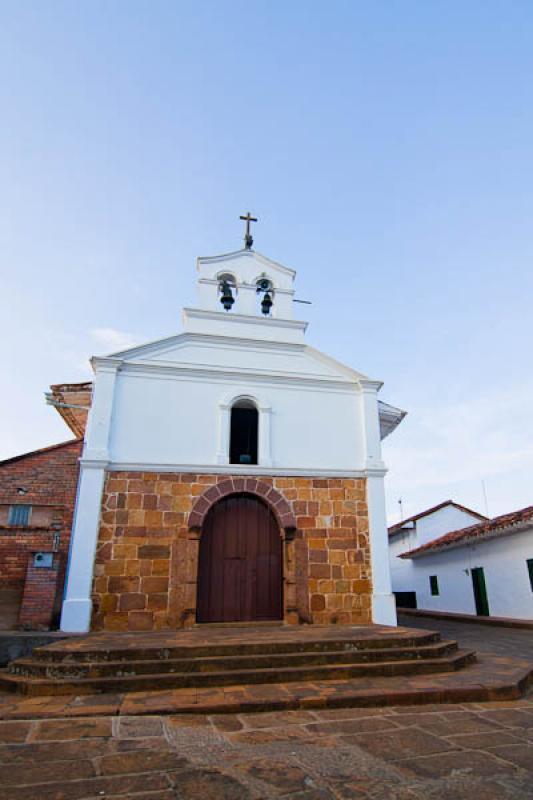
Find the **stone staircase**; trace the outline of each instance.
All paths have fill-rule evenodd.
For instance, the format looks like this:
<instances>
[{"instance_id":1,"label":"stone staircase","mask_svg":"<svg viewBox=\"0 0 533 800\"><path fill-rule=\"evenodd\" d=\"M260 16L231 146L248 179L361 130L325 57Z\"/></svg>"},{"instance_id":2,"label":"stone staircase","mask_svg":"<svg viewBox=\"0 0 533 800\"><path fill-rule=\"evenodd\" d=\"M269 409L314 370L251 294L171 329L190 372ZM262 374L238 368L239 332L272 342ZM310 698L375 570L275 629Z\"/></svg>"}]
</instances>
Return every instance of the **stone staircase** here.
<instances>
[{"instance_id":1,"label":"stone staircase","mask_svg":"<svg viewBox=\"0 0 533 800\"><path fill-rule=\"evenodd\" d=\"M152 691L277 683L350 680L380 676L405 676L456 671L475 661L475 653L460 649L455 641L442 641L437 632L379 626L344 627L328 626L310 626L303 628L226 628L207 631L204 626L189 631L149 634L93 634L86 637L69 639L35 649L32 655L12 662L6 670L0 671L0 688L31 696Z\"/></svg>"}]
</instances>

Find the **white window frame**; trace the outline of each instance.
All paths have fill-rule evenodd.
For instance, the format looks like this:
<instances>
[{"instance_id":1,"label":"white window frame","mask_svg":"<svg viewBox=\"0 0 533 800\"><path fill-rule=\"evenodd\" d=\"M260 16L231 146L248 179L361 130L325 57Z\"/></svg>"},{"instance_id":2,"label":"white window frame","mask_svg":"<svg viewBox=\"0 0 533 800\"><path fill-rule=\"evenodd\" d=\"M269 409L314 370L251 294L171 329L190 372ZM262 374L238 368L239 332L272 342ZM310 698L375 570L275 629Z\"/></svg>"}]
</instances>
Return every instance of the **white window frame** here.
<instances>
[{"instance_id":1,"label":"white window frame","mask_svg":"<svg viewBox=\"0 0 533 800\"><path fill-rule=\"evenodd\" d=\"M269 467L273 465L271 449L271 424L272 408L265 397L245 390L236 394L227 395L221 399L218 405L218 444L216 458L216 463L220 465L230 465L230 446L231 410L237 402L246 401L253 403L258 412L258 454L257 465L240 465L232 464L230 468L245 471L255 466L264 467Z\"/></svg>"}]
</instances>

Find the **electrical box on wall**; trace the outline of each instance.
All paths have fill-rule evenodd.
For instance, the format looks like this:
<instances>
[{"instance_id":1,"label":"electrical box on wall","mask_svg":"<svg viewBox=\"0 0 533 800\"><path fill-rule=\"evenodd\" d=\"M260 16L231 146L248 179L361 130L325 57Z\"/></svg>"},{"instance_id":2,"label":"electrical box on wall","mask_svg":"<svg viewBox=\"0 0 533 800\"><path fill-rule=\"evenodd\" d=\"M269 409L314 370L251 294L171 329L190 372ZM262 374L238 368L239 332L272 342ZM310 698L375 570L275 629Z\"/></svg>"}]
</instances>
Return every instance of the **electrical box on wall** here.
<instances>
[{"instance_id":1,"label":"electrical box on wall","mask_svg":"<svg viewBox=\"0 0 533 800\"><path fill-rule=\"evenodd\" d=\"M33 565L34 567L43 568L52 568L53 564L53 553L45 553L39 552L34 554Z\"/></svg>"}]
</instances>

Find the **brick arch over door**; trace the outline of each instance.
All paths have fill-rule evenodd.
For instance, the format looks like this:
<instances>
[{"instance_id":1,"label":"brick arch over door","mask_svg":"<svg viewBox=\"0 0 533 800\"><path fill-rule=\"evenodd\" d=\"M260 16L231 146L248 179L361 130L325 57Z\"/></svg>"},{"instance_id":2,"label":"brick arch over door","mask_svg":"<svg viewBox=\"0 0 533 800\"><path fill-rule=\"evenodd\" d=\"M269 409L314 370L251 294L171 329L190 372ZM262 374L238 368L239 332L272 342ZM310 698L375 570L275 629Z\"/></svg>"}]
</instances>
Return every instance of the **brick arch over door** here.
<instances>
[{"instance_id":1,"label":"brick arch over door","mask_svg":"<svg viewBox=\"0 0 533 800\"><path fill-rule=\"evenodd\" d=\"M289 503L278 490L268 483L254 478L230 478L219 482L209 488L196 500L189 517L189 529L198 530L202 528L207 514L212 506L221 499L230 495L243 492L256 495L265 501L274 513L281 528L290 533L296 529L296 518Z\"/></svg>"},{"instance_id":2,"label":"brick arch over door","mask_svg":"<svg viewBox=\"0 0 533 800\"><path fill-rule=\"evenodd\" d=\"M258 497L272 510L278 522L283 544L283 620L289 624L311 623L309 605L308 580L308 550L301 531L297 530L296 518L291 506L285 497L269 483L255 478L232 477L222 480L208 488L195 502L189 516L186 538L186 550L176 563L176 575L178 590L176 609L178 626L188 626L196 624L197 582L198 578L199 546L203 528L209 510L219 501L226 497L242 493Z\"/></svg>"}]
</instances>

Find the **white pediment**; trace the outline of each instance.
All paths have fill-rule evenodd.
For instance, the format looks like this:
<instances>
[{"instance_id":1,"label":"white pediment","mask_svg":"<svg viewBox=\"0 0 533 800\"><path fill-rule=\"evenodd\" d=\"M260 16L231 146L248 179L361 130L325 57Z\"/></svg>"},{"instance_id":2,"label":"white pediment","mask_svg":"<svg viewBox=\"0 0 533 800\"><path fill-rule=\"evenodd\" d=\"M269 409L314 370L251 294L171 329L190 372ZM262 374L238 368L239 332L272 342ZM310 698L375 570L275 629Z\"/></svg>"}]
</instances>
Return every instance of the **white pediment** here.
<instances>
[{"instance_id":1,"label":"white pediment","mask_svg":"<svg viewBox=\"0 0 533 800\"><path fill-rule=\"evenodd\" d=\"M193 369L216 373L225 372L238 373L242 375L296 379L309 379L353 383L366 376L338 362L308 345L272 342L252 339L237 339L230 337L200 335L184 333L112 354L107 358L120 361L125 369L128 365L155 369L162 368L176 371ZM97 363L107 359L94 359Z\"/></svg>"},{"instance_id":2,"label":"white pediment","mask_svg":"<svg viewBox=\"0 0 533 800\"><path fill-rule=\"evenodd\" d=\"M238 283L245 284L252 284L261 275L265 273L272 279L276 288L290 289L297 272L273 260L254 250L243 249L238 251L211 257L198 257L197 262L197 270L202 279L214 279L222 272L230 272L234 273Z\"/></svg>"}]
</instances>

